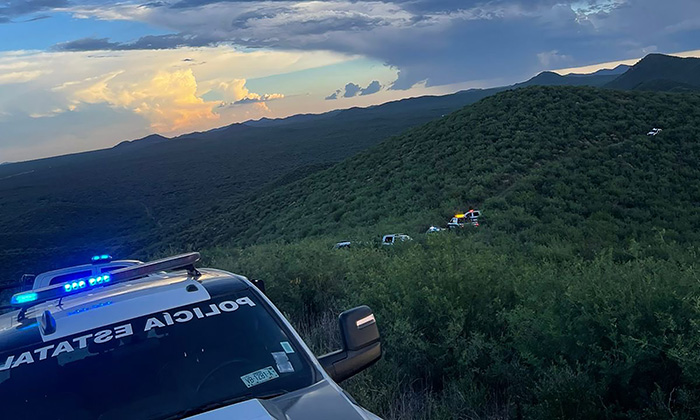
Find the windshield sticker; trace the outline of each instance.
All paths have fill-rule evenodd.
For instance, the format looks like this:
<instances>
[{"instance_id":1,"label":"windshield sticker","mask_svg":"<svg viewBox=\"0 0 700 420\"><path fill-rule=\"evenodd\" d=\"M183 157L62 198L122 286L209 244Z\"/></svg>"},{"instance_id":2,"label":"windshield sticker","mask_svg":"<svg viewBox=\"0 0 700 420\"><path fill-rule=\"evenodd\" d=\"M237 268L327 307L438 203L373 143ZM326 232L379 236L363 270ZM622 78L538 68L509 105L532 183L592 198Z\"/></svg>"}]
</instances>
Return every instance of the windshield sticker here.
<instances>
[{"instance_id":1,"label":"windshield sticker","mask_svg":"<svg viewBox=\"0 0 700 420\"><path fill-rule=\"evenodd\" d=\"M285 353L289 353L290 354L295 352L289 342L285 341L280 343Z\"/></svg>"},{"instance_id":2,"label":"windshield sticker","mask_svg":"<svg viewBox=\"0 0 700 420\"><path fill-rule=\"evenodd\" d=\"M133 335L135 331L148 332L152 330L161 330L178 323L187 323L191 321L233 312L243 306L256 307L255 303L248 297L242 297L234 301L230 300L172 312L167 312L149 317L145 323L141 322L137 325L136 321L84 335L68 340L58 342L18 354L6 356L0 360L0 372L52 358L55 358L65 353L71 353L79 349L83 349L93 344L103 344L115 339L119 339Z\"/></svg>"},{"instance_id":3,"label":"windshield sticker","mask_svg":"<svg viewBox=\"0 0 700 420\"><path fill-rule=\"evenodd\" d=\"M280 373L289 373L294 372L294 369L288 358L287 354L284 352L275 352L271 353L274 358L277 365L277 369L278 369Z\"/></svg>"},{"instance_id":4,"label":"windshield sticker","mask_svg":"<svg viewBox=\"0 0 700 420\"><path fill-rule=\"evenodd\" d=\"M275 370L270 366L267 367L248 374L241 376L241 380L242 380L248 389L252 387L274 379L279 378L279 376Z\"/></svg>"}]
</instances>

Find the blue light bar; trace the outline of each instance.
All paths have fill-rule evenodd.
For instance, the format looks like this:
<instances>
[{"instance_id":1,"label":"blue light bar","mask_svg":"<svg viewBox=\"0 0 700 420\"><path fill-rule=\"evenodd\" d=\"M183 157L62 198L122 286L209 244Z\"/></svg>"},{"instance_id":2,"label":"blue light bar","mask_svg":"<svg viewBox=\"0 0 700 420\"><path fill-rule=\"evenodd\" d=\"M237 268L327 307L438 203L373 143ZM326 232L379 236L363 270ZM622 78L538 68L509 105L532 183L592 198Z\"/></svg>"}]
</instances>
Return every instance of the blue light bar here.
<instances>
[{"instance_id":1,"label":"blue light bar","mask_svg":"<svg viewBox=\"0 0 700 420\"><path fill-rule=\"evenodd\" d=\"M103 274L99 276L74 280L70 282L53 285L27 292L15 294L11 299L12 306L26 308L45 302L65 297L95 288L139 278L161 271L181 270L186 268L188 276L198 276L199 272L194 268L194 264L201 258L199 253L193 252L150 262L120 269L108 274Z\"/></svg>"},{"instance_id":2,"label":"blue light bar","mask_svg":"<svg viewBox=\"0 0 700 420\"><path fill-rule=\"evenodd\" d=\"M108 273L94 278L76 280L62 284L54 285L50 286L30 292L15 294L10 301L12 305L21 307L28 306L54 299L58 299L64 297L86 290L103 286L111 282L111 277Z\"/></svg>"},{"instance_id":3,"label":"blue light bar","mask_svg":"<svg viewBox=\"0 0 700 420\"><path fill-rule=\"evenodd\" d=\"M12 305L29 303L37 300L38 298L38 294L34 292L30 292L28 293L24 293L16 294L12 297L11 301Z\"/></svg>"},{"instance_id":4,"label":"blue light bar","mask_svg":"<svg viewBox=\"0 0 700 420\"><path fill-rule=\"evenodd\" d=\"M103 254L101 255L97 255L92 257L92 259L91 259L93 263L104 263L111 262L113 258L112 257L112 256L107 254Z\"/></svg>"},{"instance_id":5,"label":"blue light bar","mask_svg":"<svg viewBox=\"0 0 700 420\"><path fill-rule=\"evenodd\" d=\"M106 274L105 275L99 276L95 278L90 278L86 280L78 280L64 284L63 288L65 292L70 292L76 290L80 290L84 289L89 286L91 287L107 283L111 281L110 275Z\"/></svg>"}]
</instances>

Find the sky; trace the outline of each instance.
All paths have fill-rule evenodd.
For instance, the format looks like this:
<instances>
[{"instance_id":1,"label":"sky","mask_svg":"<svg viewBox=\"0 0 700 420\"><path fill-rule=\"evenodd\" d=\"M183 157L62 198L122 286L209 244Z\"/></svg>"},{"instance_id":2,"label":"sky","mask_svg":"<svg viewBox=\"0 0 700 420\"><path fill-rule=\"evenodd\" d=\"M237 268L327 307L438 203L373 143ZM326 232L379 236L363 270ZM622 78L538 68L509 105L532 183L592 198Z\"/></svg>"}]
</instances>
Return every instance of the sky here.
<instances>
[{"instance_id":1,"label":"sky","mask_svg":"<svg viewBox=\"0 0 700 420\"><path fill-rule=\"evenodd\" d=\"M253 119L272 118L373 104L428 94L445 94L468 88L500 86L524 80L545 69L562 73L594 71L620 62L631 63L652 52L700 55L700 0L385 0L329 0L307 1L269 0L152 0L111 2L100 0L0 0L0 162L18 161L102 148L155 133L171 137Z\"/></svg>"}]
</instances>

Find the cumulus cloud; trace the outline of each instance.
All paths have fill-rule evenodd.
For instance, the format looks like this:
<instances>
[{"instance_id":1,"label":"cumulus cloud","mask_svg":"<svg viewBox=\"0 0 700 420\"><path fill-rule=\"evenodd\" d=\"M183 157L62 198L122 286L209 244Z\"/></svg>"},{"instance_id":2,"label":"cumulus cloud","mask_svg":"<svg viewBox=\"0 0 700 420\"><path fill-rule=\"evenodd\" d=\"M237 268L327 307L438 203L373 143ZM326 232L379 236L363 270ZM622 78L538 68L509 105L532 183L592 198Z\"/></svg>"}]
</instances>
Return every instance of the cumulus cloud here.
<instances>
[{"instance_id":1,"label":"cumulus cloud","mask_svg":"<svg viewBox=\"0 0 700 420\"><path fill-rule=\"evenodd\" d=\"M358 85L354 83L349 83L345 86L345 90L343 96L346 98L350 98L355 96L362 91L362 88Z\"/></svg>"},{"instance_id":2,"label":"cumulus cloud","mask_svg":"<svg viewBox=\"0 0 700 420\"><path fill-rule=\"evenodd\" d=\"M224 106L250 104L263 103L284 98L284 95L279 93L265 94L260 94L252 92L246 87L246 79L233 79L235 80L220 82L217 91L221 93L225 101L219 106ZM267 111L270 108L264 107Z\"/></svg>"},{"instance_id":3,"label":"cumulus cloud","mask_svg":"<svg viewBox=\"0 0 700 420\"><path fill-rule=\"evenodd\" d=\"M345 85L344 90L339 89L325 98L327 100L333 100L338 99L341 95L345 98L350 98L358 96L365 96L377 93L381 90L382 86L379 81L375 80L370 83L366 88L363 88L359 85L351 82Z\"/></svg>"},{"instance_id":4,"label":"cumulus cloud","mask_svg":"<svg viewBox=\"0 0 700 420\"><path fill-rule=\"evenodd\" d=\"M234 104L241 104L254 103L267 102L275 100L284 98L284 94L273 93L275 94L265 94L261 95L257 94L251 94L247 97L235 102Z\"/></svg>"},{"instance_id":5,"label":"cumulus cloud","mask_svg":"<svg viewBox=\"0 0 700 420\"><path fill-rule=\"evenodd\" d=\"M88 82L86 86L81 86L73 91L71 97L74 105L78 106L83 103L93 104L106 103L111 106L125 108L145 117L150 123L152 130L162 133L176 132L195 127L206 121L218 119L218 115L212 112L215 103L205 101L197 95L197 82L191 69L168 72L160 71L151 78L137 83L131 83L117 79L124 71L118 71L105 75L95 82Z\"/></svg>"}]
</instances>

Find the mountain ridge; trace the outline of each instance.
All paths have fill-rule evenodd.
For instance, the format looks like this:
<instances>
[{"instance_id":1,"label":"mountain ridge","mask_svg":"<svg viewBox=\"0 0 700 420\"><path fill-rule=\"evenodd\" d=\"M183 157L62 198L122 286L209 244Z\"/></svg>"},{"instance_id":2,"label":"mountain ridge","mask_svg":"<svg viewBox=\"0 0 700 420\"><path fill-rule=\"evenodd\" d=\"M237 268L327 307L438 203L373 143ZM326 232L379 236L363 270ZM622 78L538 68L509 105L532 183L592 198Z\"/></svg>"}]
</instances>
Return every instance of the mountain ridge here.
<instances>
[{"instance_id":1,"label":"mountain ridge","mask_svg":"<svg viewBox=\"0 0 700 420\"><path fill-rule=\"evenodd\" d=\"M649 54L616 79L604 86L608 88L626 90L643 90L689 92L700 91L700 58L685 58L660 54Z\"/></svg>"}]
</instances>

